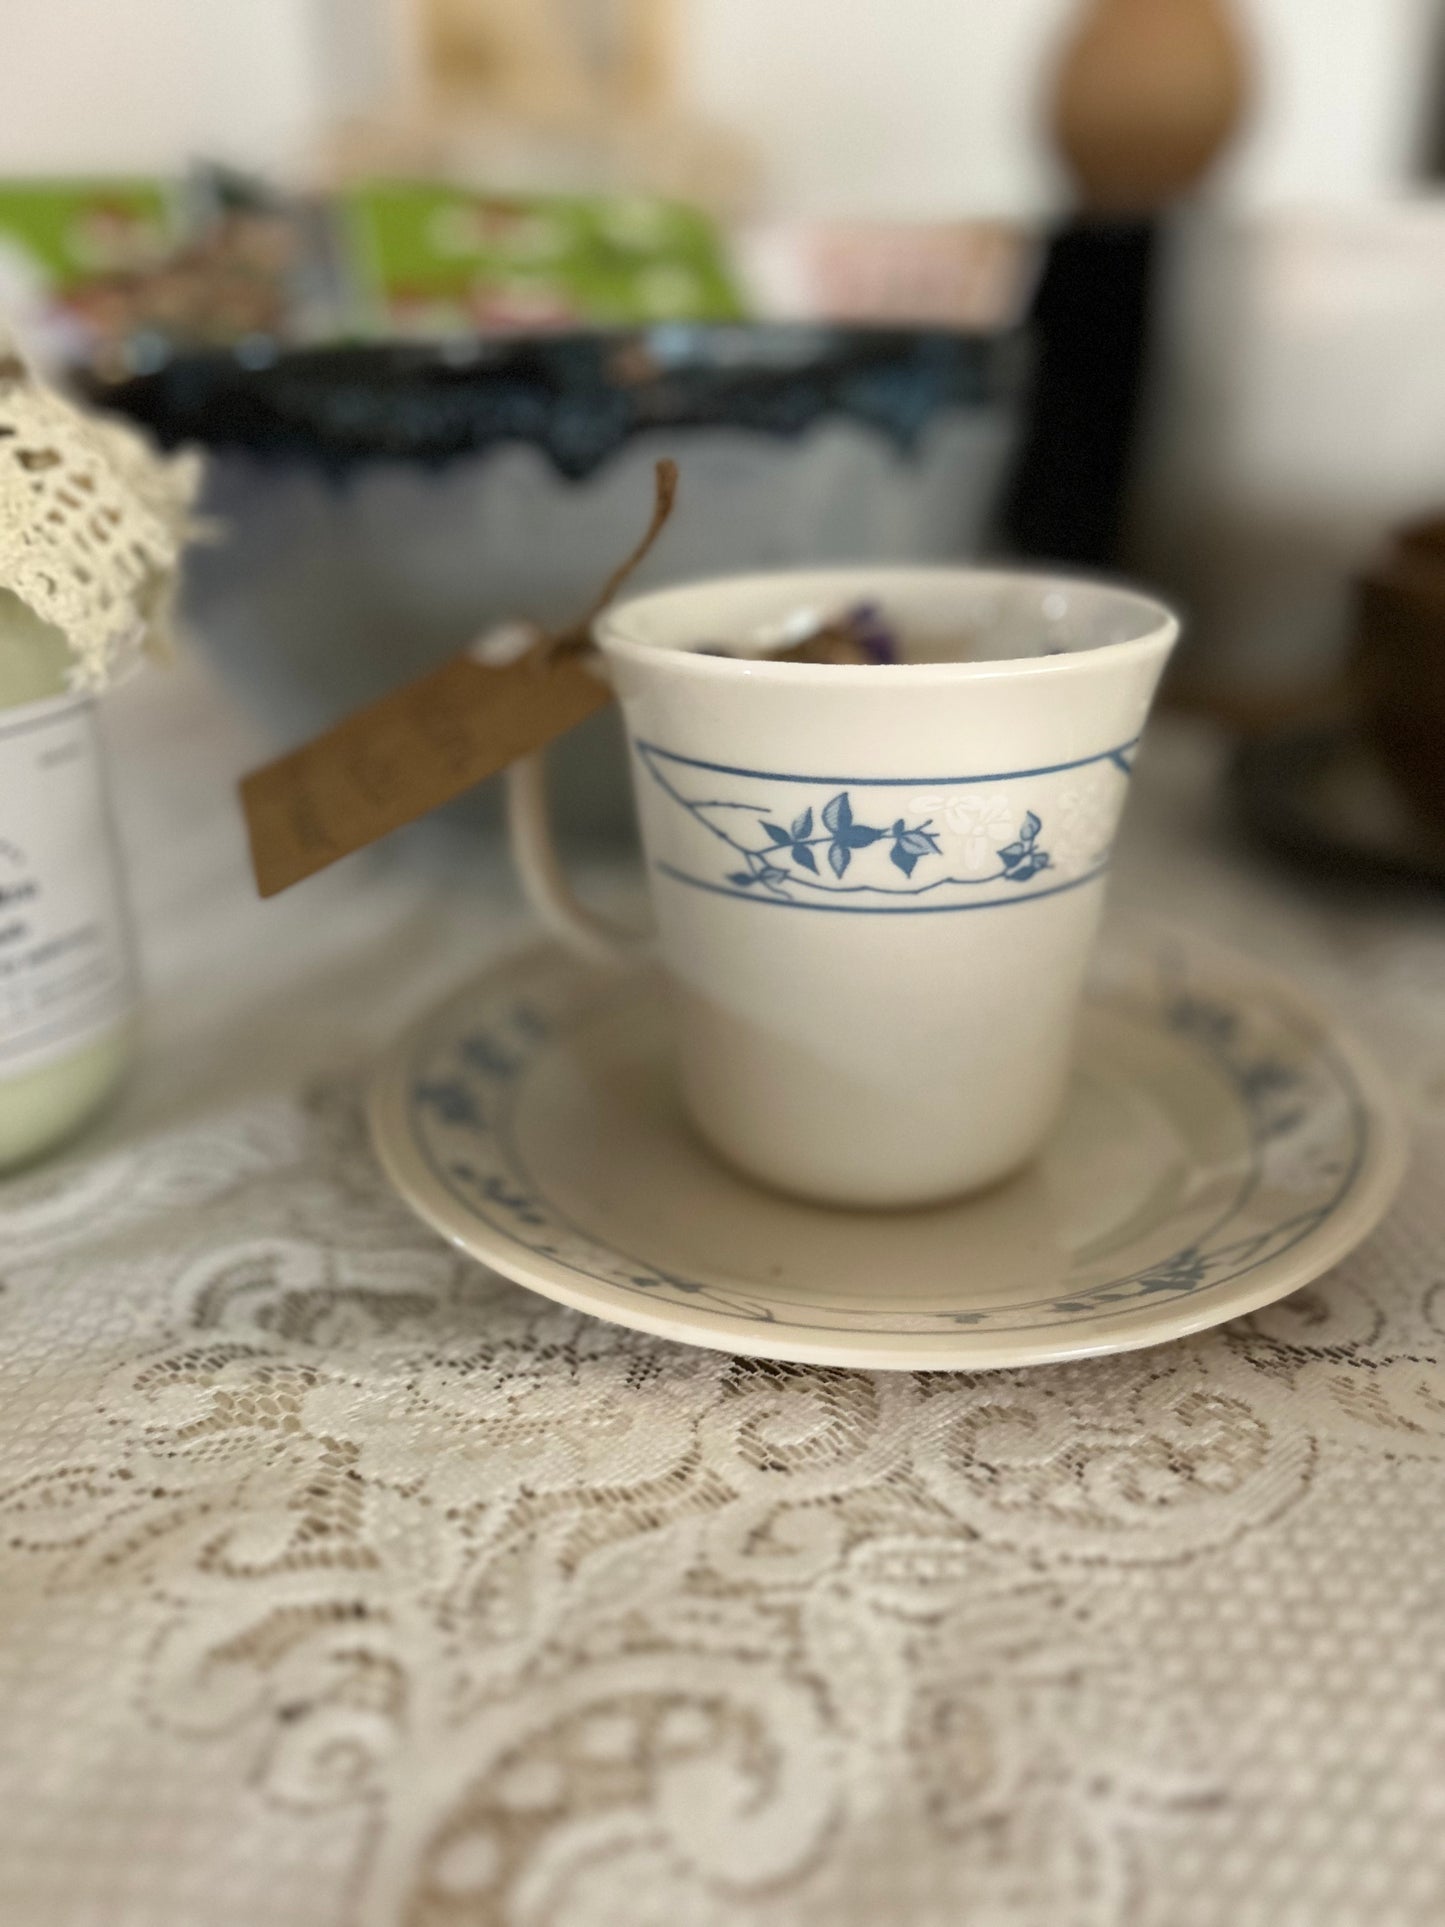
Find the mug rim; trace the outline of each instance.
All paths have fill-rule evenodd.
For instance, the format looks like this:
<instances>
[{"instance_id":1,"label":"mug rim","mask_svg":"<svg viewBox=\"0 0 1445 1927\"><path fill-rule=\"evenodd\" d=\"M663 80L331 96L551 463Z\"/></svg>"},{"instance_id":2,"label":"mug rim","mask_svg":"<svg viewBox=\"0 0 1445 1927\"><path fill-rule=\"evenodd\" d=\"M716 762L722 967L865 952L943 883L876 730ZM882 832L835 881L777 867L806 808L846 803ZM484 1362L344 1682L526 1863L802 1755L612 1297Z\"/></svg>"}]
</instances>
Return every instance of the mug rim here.
<instances>
[{"instance_id":1,"label":"mug rim","mask_svg":"<svg viewBox=\"0 0 1445 1927\"><path fill-rule=\"evenodd\" d=\"M664 663L680 675L702 681L823 686L879 686L882 680L914 686L1037 676L1078 676L1168 652L1181 636L1182 620L1164 600L1122 579L1045 569L956 565L844 564L695 577L631 596L599 614L593 625L594 638L607 655L653 669ZM746 590L772 584L817 582L828 579L845 592L850 584L875 589L907 582L979 586L1029 583L1066 592L1102 592L1147 612L1153 624L1143 635L1058 654L991 659L880 664L827 664L784 662L766 657L728 657L646 640L627 632L627 618L639 609L671 600L683 602L705 590Z\"/></svg>"}]
</instances>

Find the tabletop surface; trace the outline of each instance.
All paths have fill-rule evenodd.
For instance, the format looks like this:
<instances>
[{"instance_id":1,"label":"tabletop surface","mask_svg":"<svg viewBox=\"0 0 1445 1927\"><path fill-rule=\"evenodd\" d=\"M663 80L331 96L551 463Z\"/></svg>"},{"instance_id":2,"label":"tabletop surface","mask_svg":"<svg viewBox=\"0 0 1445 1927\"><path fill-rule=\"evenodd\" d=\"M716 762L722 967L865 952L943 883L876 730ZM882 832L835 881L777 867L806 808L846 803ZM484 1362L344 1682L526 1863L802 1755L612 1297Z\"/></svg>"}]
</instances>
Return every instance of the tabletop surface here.
<instances>
[{"instance_id":1,"label":"tabletop surface","mask_svg":"<svg viewBox=\"0 0 1445 1927\"><path fill-rule=\"evenodd\" d=\"M141 1066L120 1104L65 1155L0 1187L0 1922L17 1927L884 1927L1362 1927L1445 1919L1445 1186L1445 914L1428 896L1327 896L1241 857L1219 819L1216 748L1192 728L1164 722L1147 745L1115 880L1114 909L1141 906L1293 969L1371 1041L1400 1084L1417 1138L1411 1177L1383 1228L1328 1278L1263 1313L1188 1341L1116 1359L975 1377L864 1374L743 1361L618 1330L532 1296L452 1253L386 1191L359 1112L368 1063L406 1019L533 933L497 858L361 857L265 906L252 897L230 782L258 745L194 664L121 691L108 717L151 1006Z\"/></svg>"}]
</instances>

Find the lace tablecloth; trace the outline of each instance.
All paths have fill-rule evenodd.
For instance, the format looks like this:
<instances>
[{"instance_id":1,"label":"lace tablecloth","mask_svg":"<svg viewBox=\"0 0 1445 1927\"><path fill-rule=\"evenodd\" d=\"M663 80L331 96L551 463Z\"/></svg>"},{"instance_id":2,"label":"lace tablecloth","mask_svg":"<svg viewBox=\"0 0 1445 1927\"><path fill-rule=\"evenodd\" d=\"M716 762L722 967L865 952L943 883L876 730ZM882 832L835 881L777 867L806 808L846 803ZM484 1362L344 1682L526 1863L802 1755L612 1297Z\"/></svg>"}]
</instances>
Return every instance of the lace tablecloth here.
<instances>
[{"instance_id":1,"label":"lace tablecloth","mask_svg":"<svg viewBox=\"0 0 1445 1927\"><path fill-rule=\"evenodd\" d=\"M1419 1129L1413 1177L1383 1229L1332 1276L1263 1314L1181 1344L1106 1361L982 1377L862 1375L743 1362L606 1327L509 1286L443 1247L379 1182L358 1111L366 1064L389 1032L526 928L514 892L484 858L466 875L363 858L265 907L250 896L228 782L255 747L197 670L123 691L112 719L153 1014L142 1068L121 1107L65 1157L0 1188L0 1919L13 1927L939 1927L1383 1927L1445 1920L1445 1375L1445 915L1419 899L1325 900L1236 856L1218 824L1212 745L1175 725L1157 731L1142 771L1116 893L1297 968L1367 1034L1399 1076Z\"/></svg>"}]
</instances>

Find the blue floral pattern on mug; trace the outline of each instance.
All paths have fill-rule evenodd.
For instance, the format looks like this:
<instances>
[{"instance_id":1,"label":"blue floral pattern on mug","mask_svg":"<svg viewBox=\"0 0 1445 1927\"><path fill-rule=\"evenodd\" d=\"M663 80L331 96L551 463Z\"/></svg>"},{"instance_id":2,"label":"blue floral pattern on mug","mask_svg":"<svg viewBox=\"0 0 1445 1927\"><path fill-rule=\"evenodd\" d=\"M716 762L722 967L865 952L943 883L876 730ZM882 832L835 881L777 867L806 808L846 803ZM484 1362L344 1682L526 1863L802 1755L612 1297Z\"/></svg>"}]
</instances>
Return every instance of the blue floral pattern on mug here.
<instances>
[{"instance_id":1,"label":"blue floral pattern on mug","mask_svg":"<svg viewBox=\"0 0 1445 1927\"><path fill-rule=\"evenodd\" d=\"M636 748L653 804L659 795L676 808L652 817L649 838L656 867L675 880L725 894L808 908L884 911L980 908L1072 888L1103 873L1130 773L1129 744L1063 766L1001 775L963 776L914 785L909 779L826 779L705 764L642 741Z\"/></svg>"}]
</instances>

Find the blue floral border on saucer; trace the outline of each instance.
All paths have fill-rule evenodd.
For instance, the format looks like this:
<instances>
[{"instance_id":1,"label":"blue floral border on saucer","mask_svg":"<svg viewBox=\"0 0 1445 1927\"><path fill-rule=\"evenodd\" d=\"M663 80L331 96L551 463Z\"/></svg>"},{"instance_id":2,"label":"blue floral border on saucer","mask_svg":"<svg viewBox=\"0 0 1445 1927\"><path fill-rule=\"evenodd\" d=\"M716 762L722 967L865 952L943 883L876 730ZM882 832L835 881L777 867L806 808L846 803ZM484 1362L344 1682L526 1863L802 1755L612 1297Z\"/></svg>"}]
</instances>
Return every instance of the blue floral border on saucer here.
<instances>
[{"instance_id":1,"label":"blue floral border on saucer","mask_svg":"<svg viewBox=\"0 0 1445 1927\"><path fill-rule=\"evenodd\" d=\"M810 1319L809 1330L918 1334L967 1328L997 1334L1027 1334L1084 1323L1106 1310L1115 1312L1197 1297L1234 1281L1301 1243L1345 1203L1365 1165L1370 1115L1349 1064L1322 1035L1305 1031L1296 1013L1190 986L1172 959L1159 960L1157 997L1110 997L1104 1003L1156 1023L1200 1050L1231 1089L1249 1123L1251 1154L1233 1197L1211 1226L1188 1245L1118 1277L1026 1304L960 1307L889 1324L886 1313ZM548 1009L548 985L543 981L526 997L510 996L495 1014L418 1046L407 1072L406 1127L435 1179L454 1200L507 1240L584 1278L645 1299L705 1307L723 1318L752 1323L779 1323L773 1307L749 1292L661 1269L595 1238L539 1187L518 1148L514 1124L519 1087L536 1055L589 1017L594 1004ZM1298 1203L1271 1221L1249 1223L1249 1212L1266 1190ZM1338 1121L1322 1144L1312 1133L1322 1115Z\"/></svg>"}]
</instances>

